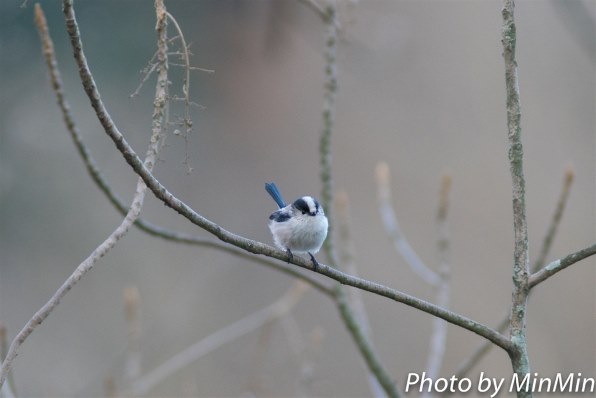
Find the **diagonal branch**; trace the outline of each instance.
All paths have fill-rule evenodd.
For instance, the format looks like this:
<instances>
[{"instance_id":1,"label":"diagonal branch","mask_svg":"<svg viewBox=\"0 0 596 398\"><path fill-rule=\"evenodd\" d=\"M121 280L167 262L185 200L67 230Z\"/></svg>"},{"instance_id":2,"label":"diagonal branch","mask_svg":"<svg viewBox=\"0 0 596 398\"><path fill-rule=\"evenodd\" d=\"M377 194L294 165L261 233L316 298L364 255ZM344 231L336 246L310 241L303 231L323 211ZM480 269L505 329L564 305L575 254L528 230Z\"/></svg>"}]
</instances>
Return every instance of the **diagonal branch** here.
<instances>
[{"instance_id":1,"label":"diagonal branch","mask_svg":"<svg viewBox=\"0 0 596 398\"><path fill-rule=\"evenodd\" d=\"M574 173L573 168L568 167L565 172L563 185L553 216L542 244L540 252L531 269L531 272L536 272L545 264L553 242L557 232L558 227L562 218L574 179Z\"/></svg>"},{"instance_id":2,"label":"diagonal branch","mask_svg":"<svg viewBox=\"0 0 596 398\"><path fill-rule=\"evenodd\" d=\"M72 7L72 0L64 0L64 12L66 17L67 29L73 46L75 59L79 67L82 83L100 122L105 131L131 167L145 182L154 195L168 206L196 225L217 237L222 241L233 245L251 253L262 255L283 261L287 261L287 253L264 244L232 233L197 213L187 205L171 193L159 182L145 166L114 124L101 99L82 50L80 35ZM380 284L347 274L324 264L320 264L319 273L346 285L352 286L405 304L446 320L451 323L473 332L492 341L500 347L508 351L511 347L511 343L506 337L492 329L480 323L417 298ZM312 271L312 262L301 257L295 255L291 263Z\"/></svg>"},{"instance_id":3,"label":"diagonal branch","mask_svg":"<svg viewBox=\"0 0 596 398\"><path fill-rule=\"evenodd\" d=\"M325 8L320 5L316 0L297 0L302 3L313 11L325 22L327 21L328 16ZM338 20L336 15L335 14L333 21L333 25L334 24L336 29L340 29L340 25L339 20Z\"/></svg>"},{"instance_id":4,"label":"diagonal branch","mask_svg":"<svg viewBox=\"0 0 596 398\"><path fill-rule=\"evenodd\" d=\"M555 274L572 265L579 261L596 254L596 244L568 255L560 259L550 263L536 273L532 274L529 280L529 288L532 288L549 278Z\"/></svg>"}]
</instances>

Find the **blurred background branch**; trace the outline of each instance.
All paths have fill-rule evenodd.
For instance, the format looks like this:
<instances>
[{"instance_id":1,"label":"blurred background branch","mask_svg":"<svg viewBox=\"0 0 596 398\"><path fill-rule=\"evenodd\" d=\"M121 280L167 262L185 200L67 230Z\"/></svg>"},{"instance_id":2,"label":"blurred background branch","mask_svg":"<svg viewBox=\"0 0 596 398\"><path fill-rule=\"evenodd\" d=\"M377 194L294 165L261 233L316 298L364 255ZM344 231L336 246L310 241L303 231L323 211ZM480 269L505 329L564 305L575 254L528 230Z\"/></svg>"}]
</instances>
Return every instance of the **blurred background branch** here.
<instances>
[{"instance_id":1,"label":"blurred background branch","mask_svg":"<svg viewBox=\"0 0 596 398\"><path fill-rule=\"evenodd\" d=\"M424 281L431 286L437 286L441 283L441 279L440 275L427 266L409 244L402 231L396 215L391 203L391 186L389 166L384 161L377 165L375 174L377 185L377 196L379 203L379 210L386 233L391 238L397 253L401 256L415 273Z\"/></svg>"}]
</instances>

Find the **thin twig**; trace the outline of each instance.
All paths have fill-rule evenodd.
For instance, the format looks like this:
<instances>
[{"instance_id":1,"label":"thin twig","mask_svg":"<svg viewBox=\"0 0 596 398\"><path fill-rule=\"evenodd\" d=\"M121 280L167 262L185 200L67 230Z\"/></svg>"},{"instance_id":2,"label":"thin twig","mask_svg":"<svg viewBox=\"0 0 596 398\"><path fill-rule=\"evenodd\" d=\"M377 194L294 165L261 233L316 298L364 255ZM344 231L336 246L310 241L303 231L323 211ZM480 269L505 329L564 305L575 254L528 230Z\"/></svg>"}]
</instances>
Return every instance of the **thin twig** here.
<instances>
[{"instance_id":1,"label":"thin twig","mask_svg":"<svg viewBox=\"0 0 596 398\"><path fill-rule=\"evenodd\" d=\"M100 258L107 254L128 231L140 213L144 201L146 190L146 184L139 178L130 209L121 224L81 263L47 302L34 315L19 332L12 342L2 364L0 372L0 385L4 384L6 377L9 372L22 344L33 332L51 313L57 307L61 300L74 286L97 262ZM158 33L158 47L161 51L158 57L159 69L154 106L151 137L145 160L141 163L146 170L152 170L156 158L163 126L163 111L166 99L165 90L167 83L167 60L165 40L166 36L165 27L165 14L160 17L160 9L164 4L157 0L156 4L158 19L157 29ZM51 40L43 11L37 3L35 9L35 20L42 41L47 64L55 62L53 55L53 44ZM74 12L71 7L68 12L74 17Z\"/></svg>"},{"instance_id":2,"label":"thin twig","mask_svg":"<svg viewBox=\"0 0 596 398\"><path fill-rule=\"evenodd\" d=\"M514 16L514 0L503 0L502 16L503 20L502 36L503 54L505 65L506 95L507 123L508 129L510 170L512 181L513 224L514 229L513 284L510 331L510 338L513 345L510 355L514 372L521 376L530 373L530 367L527 349L526 330L526 314L527 308L529 267L528 244L528 235L526 215L525 190L525 180L523 170L523 148L521 138L521 126L520 95L515 52L517 34ZM527 390L517 392L518 398L531 397L533 393Z\"/></svg>"},{"instance_id":3,"label":"thin twig","mask_svg":"<svg viewBox=\"0 0 596 398\"><path fill-rule=\"evenodd\" d=\"M167 12L167 16L173 24L178 33L183 50L181 55L184 61L185 76L182 88L185 103L184 110L184 127L185 127L183 136L185 143L185 158L183 163L187 166L187 171L189 174L192 170L190 163L188 152L188 141L189 137L192 132L192 127L193 123L190 116L190 108L191 104L190 97L190 72L191 68L190 63L188 47L183 33L177 21L171 13Z\"/></svg>"},{"instance_id":4,"label":"thin twig","mask_svg":"<svg viewBox=\"0 0 596 398\"><path fill-rule=\"evenodd\" d=\"M143 76L136 90L128 97L133 98L139 95L140 91L150 76L155 70L157 63L154 62L156 57L157 57L158 51L155 51L153 55L149 61L146 67L142 70ZM173 36L167 40L168 45L179 38L179 36ZM169 65L174 65L170 61Z\"/></svg>"},{"instance_id":5,"label":"thin twig","mask_svg":"<svg viewBox=\"0 0 596 398\"><path fill-rule=\"evenodd\" d=\"M130 98L133 98L139 95L140 91L142 88L144 84L155 70L157 66L157 63L153 63L151 60L150 63L147 68L143 71L143 76L136 90L131 94L130 93Z\"/></svg>"},{"instance_id":6,"label":"thin twig","mask_svg":"<svg viewBox=\"0 0 596 398\"><path fill-rule=\"evenodd\" d=\"M144 395L165 379L209 353L226 344L261 327L272 320L280 317L290 311L301 298L307 290L308 285L301 281L297 281L284 295L273 303L213 333L175 355L139 379L133 384L132 391L137 395Z\"/></svg>"},{"instance_id":7,"label":"thin twig","mask_svg":"<svg viewBox=\"0 0 596 398\"><path fill-rule=\"evenodd\" d=\"M188 133L190 131L192 124L190 121L190 114L189 116L190 108L190 69L191 69L189 56L188 49L184 35L178 23L174 17L171 13L167 12L167 16L173 24L178 33L181 43L183 50L183 54L182 52L184 62L185 76L183 84L183 90L185 101L185 121Z\"/></svg>"},{"instance_id":8,"label":"thin twig","mask_svg":"<svg viewBox=\"0 0 596 398\"><path fill-rule=\"evenodd\" d=\"M215 73L215 70L192 66L188 66L189 71L190 70L194 70L203 72L208 73ZM187 66L188 65L184 64L173 63L171 61L170 66L177 66L184 67L186 68Z\"/></svg>"},{"instance_id":9,"label":"thin twig","mask_svg":"<svg viewBox=\"0 0 596 398\"><path fill-rule=\"evenodd\" d=\"M568 255L560 259L553 261L537 272L532 275L529 280L529 288L532 288L548 279L555 274L572 265L579 261L596 254L596 244Z\"/></svg>"},{"instance_id":10,"label":"thin twig","mask_svg":"<svg viewBox=\"0 0 596 398\"><path fill-rule=\"evenodd\" d=\"M554 213L546 234L543 241L540 252L532 267L531 271L534 273L544 266L550 250L565 208L574 178L574 169L570 166L566 169L564 178L563 185Z\"/></svg>"},{"instance_id":11,"label":"thin twig","mask_svg":"<svg viewBox=\"0 0 596 398\"><path fill-rule=\"evenodd\" d=\"M325 8L320 5L316 0L297 0L302 3L313 11L326 23L328 16ZM341 27L336 15L335 14L333 21L335 28L339 30ZM331 0L329 1L335 1Z\"/></svg>"},{"instance_id":12,"label":"thin twig","mask_svg":"<svg viewBox=\"0 0 596 398\"><path fill-rule=\"evenodd\" d=\"M384 161L377 165L375 172L377 187L380 215L387 234L391 239L398 254L400 254L413 271L423 280L431 286L438 286L442 280L438 274L426 265L410 245L401 229L396 215L391 203L391 186L389 166Z\"/></svg>"},{"instance_id":13,"label":"thin twig","mask_svg":"<svg viewBox=\"0 0 596 398\"><path fill-rule=\"evenodd\" d=\"M102 101L81 49L80 36L77 25L72 13L72 0L64 0L64 6L67 17L67 30L72 42L76 60L78 64L83 87L90 100L98 118L107 135L112 139L116 147L130 166L145 182L154 195L166 205L174 210L194 224L215 236L222 241L228 243L251 253L262 255L287 262L288 258L286 252L230 232L208 219L199 214L166 189L143 164L138 156L114 124ZM347 274L320 262L318 273L340 282L402 303L441 318L490 340L505 350L509 350L511 345L510 341L499 333L480 323L389 287L367 280ZM295 255L291 263L306 269L313 270L312 261Z\"/></svg>"}]
</instances>

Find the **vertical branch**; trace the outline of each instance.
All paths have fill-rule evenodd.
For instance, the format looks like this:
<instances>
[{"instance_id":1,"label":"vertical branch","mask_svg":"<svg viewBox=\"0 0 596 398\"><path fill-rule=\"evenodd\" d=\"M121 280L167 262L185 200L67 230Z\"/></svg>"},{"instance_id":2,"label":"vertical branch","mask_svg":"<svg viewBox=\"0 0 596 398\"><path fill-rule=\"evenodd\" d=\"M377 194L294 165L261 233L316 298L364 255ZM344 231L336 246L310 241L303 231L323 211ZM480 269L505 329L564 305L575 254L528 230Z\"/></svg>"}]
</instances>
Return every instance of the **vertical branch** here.
<instances>
[{"instance_id":1,"label":"vertical branch","mask_svg":"<svg viewBox=\"0 0 596 398\"><path fill-rule=\"evenodd\" d=\"M323 125L320 140L320 160L321 166L322 200L323 208L327 210L329 219L334 220L333 199L333 186L331 140L335 119L337 84L337 66L336 59L338 42L336 21L336 0L331 0L326 8L324 21L327 28L327 34L325 44L325 76L323 112ZM356 316L348 301L345 289L339 283L334 290L334 297L342 320L353 338L369 369L375 376L387 394L392 398L400 396L393 380L381 363L368 336L363 330L363 326L357 321ZM334 246L334 235L333 222L330 222L328 234L323 248L331 266L335 268L339 266Z\"/></svg>"},{"instance_id":2,"label":"vertical branch","mask_svg":"<svg viewBox=\"0 0 596 398\"><path fill-rule=\"evenodd\" d=\"M526 318L529 270L528 243L528 235L525 208L525 181L523 171L523 149L521 139L521 128L520 95L515 54L516 46L516 29L514 17L514 0L503 0L502 16L503 20L502 37L503 53L505 65L507 122L508 128L510 169L512 180L512 190L514 241L513 285L510 331L510 338L513 345L510 355L514 371L522 376L530 372L530 365L527 351L526 332ZM533 395L528 391L518 391L518 397L528 397Z\"/></svg>"},{"instance_id":3,"label":"vertical branch","mask_svg":"<svg viewBox=\"0 0 596 398\"><path fill-rule=\"evenodd\" d=\"M325 78L323 112L323 125L320 138L320 151L322 194L322 198L323 208L327 210L329 218L333 220L333 186L332 171L331 138L335 120L335 116L337 88L337 66L336 62L337 46L337 28L334 22L336 15L336 7L335 0L333 0L325 10L325 22L327 29L327 33L325 45ZM333 223L330 223L328 235L323 247L326 255L330 263L333 267L337 267L337 260L333 245L334 244Z\"/></svg>"},{"instance_id":4,"label":"vertical branch","mask_svg":"<svg viewBox=\"0 0 596 398\"><path fill-rule=\"evenodd\" d=\"M167 120L168 104L167 98L168 92L168 53L167 30L167 11L163 0L155 0L155 5L157 21L156 29L157 33L157 49L158 72L155 95L152 128L151 145L148 151L145 166L151 171L157 157L158 144L161 138L162 133L166 127Z\"/></svg>"}]
</instances>

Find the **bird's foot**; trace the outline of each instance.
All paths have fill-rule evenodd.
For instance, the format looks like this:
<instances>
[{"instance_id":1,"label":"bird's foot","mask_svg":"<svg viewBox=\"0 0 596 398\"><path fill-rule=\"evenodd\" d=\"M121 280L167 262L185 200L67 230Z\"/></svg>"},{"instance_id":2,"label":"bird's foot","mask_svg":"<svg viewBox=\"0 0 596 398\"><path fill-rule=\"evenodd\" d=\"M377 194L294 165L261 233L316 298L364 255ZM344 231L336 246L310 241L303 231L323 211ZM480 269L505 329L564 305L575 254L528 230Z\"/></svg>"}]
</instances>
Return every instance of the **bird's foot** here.
<instances>
[{"instance_id":1,"label":"bird's foot","mask_svg":"<svg viewBox=\"0 0 596 398\"><path fill-rule=\"evenodd\" d=\"M315 258L312 253L308 252L308 254L309 254L313 264L313 270L314 272L318 272L319 268L319 264L317 260Z\"/></svg>"},{"instance_id":2,"label":"bird's foot","mask_svg":"<svg viewBox=\"0 0 596 398\"><path fill-rule=\"evenodd\" d=\"M292 260L293 262L293 254L289 248L286 250L288 257L288 265Z\"/></svg>"}]
</instances>

